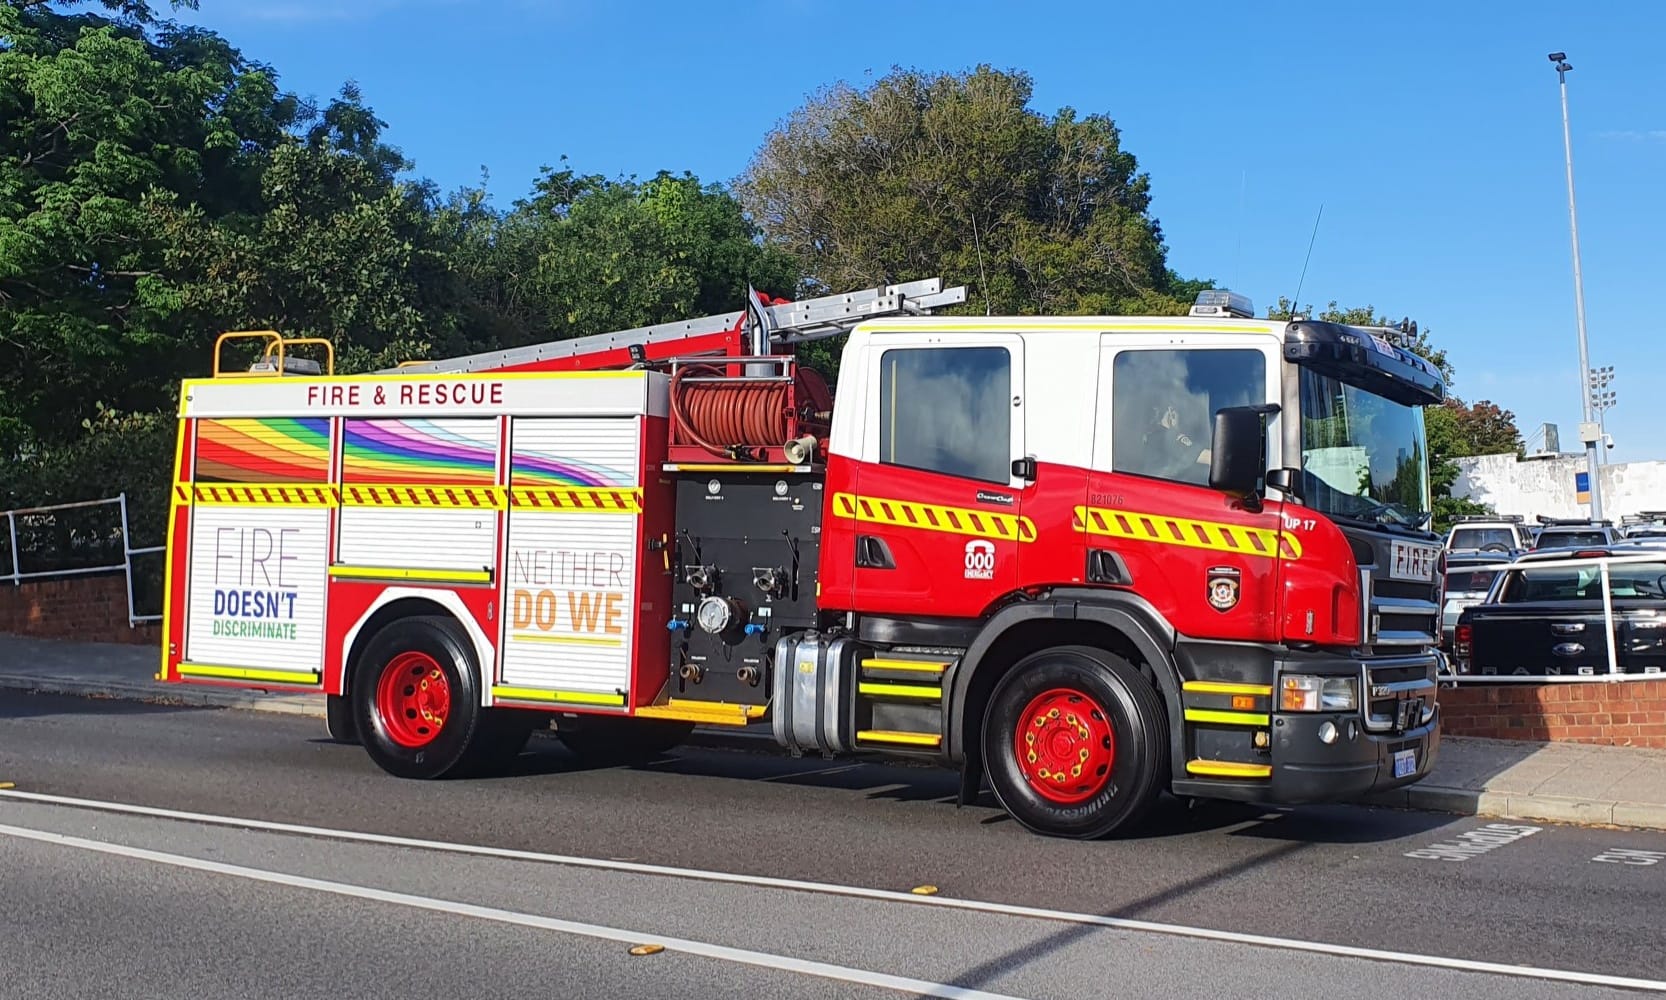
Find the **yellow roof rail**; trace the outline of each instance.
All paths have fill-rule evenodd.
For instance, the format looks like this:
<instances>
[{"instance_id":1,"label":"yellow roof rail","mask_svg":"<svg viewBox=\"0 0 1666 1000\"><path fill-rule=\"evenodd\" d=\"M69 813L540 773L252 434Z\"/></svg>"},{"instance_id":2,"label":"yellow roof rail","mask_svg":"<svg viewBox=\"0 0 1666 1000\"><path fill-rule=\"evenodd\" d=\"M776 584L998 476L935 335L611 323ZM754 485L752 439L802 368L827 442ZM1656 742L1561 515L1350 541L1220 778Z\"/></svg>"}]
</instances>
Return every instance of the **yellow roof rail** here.
<instances>
[{"instance_id":1,"label":"yellow roof rail","mask_svg":"<svg viewBox=\"0 0 1666 1000\"><path fill-rule=\"evenodd\" d=\"M324 338L308 337L286 338L276 331L266 330L224 332L217 338L214 351L213 378L246 378L282 376L293 374L315 374L334 375L334 359L333 344ZM262 357L248 371L232 371L221 368L223 345L233 339L260 339L266 342ZM289 348L307 345L321 346L325 353L325 365L321 371L315 362L290 357ZM296 371L291 372L290 361L296 362Z\"/></svg>"}]
</instances>

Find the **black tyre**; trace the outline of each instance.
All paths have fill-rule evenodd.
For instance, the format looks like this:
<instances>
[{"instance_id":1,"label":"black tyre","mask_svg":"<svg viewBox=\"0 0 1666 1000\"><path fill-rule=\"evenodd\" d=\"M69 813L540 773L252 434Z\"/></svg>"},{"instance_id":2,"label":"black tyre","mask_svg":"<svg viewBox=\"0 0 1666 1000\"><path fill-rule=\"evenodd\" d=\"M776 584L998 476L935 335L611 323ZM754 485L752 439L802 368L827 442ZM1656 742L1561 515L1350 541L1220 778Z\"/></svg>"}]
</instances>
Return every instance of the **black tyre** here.
<instances>
[{"instance_id":1,"label":"black tyre","mask_svg":"<svg viewBox=\"0 0 1666 1000\"><path fill-rule=\"evenodd\" d=\"M348 696L340 695L326 695L326 728L331 739L340 743L355 744L359 742L354 722L352 705Z\"/></svg>"},{"instance_id":2,"label":"black tyre","mask_svg":"<svg viewBox=\"0 0 1666 1000\"><path fill-rule=\"evenodd\" d=\"M350 681L353 718L362 745L379 766L395 776L418 779L436 779L458 771L466 762L483 722L476 656L464 630L451 618L426 616L400 619L383 628L369 641Z\"/></svg>"},{"instance_id":3,"label":"black tyre","mask_svg":"<svg viewBox=\"0 0 1666 1000\"><path fill-rule=\"evenodd\" d=\"M1168 726L1160 702L1149 681L1128 662L1104 650L1088 647L1060 647L1037 652L1018 663L997 685L990 698L982 734L983 761L993 792L1004 809L1025 828L1046 835L1089 840L1138 825L1161 792L1169 769Z\"/></svg>"},{"instance_id":4,"label":"black tyre","mask_svg":"<svg viewBox=\"0 0 1666 1000\"><path fill-rule=\"evenodd\" d=\"M670 720L626 718L588 715L570 718L564 716L556 722L556 734L563 744L588 764L608 764L635 763L651 759L686 741L693 731L695 723Z\"/></svg>"}]
</instances>

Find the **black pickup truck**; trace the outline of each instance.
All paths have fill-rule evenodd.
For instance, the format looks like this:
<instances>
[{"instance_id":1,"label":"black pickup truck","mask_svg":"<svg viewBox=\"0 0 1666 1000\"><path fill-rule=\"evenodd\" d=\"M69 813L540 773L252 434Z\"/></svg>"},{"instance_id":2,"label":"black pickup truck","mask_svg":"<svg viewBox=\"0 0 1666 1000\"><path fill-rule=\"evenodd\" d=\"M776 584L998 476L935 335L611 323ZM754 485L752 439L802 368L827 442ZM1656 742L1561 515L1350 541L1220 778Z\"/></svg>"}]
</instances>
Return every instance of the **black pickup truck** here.
<instances>
[{"instance_id":1,"label":"black pickup truck","mask_svg":"<svg viewBox=\"0 0 1666 1000\"><path fill-rule=\"evenodd\" d=\"M1609 643L1612 639L1618 673L1666 673L1666 547L1622 543L1602 547L1540 551L1522 554L1501 575L1484 602L1465 609L1458 618L1454 639L1454 658L1468 666L1462 673L1487 676L1580 676L1609 674ZM1613 633L1607 628L1599 558L1627 559L1609 564L1610 601L1613 617Z\"/></svg>"}]
</instances>

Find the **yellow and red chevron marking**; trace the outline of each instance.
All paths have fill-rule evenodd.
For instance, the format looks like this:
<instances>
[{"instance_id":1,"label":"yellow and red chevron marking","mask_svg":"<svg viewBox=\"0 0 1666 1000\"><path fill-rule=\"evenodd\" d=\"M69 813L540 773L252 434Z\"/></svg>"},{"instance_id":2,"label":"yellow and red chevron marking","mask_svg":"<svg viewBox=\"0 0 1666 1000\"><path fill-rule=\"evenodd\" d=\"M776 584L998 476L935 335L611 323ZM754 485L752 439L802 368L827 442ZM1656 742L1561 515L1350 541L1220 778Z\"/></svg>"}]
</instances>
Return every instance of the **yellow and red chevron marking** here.
<instances>
[{"instance_id":1,"label":"yellow and red chevron marking","mask_svg":"<svg viewBox=\"0 0 1666 1000\"><path fill-rule=\"evenodd\" d=\"M363 507L498 509L505 507L505 489L493 486L444 486L414 484L410 485L343 485L341 489L344 505Z\"/></svg>"},{"instance_id":2,"label":"yellow and red chevron marking","mask_svg":"<svg viewBox=\"0 0 1666 1000\"><path fill-rule=\"evenodd\" d=\"M1036 540L1036 531L1032 520L1019 515L885 498L880 498L838 493L833 496L833 510L836 517L864 522L941 532L965 536L1027 543Z\"/></svg>"},{"instance_id":3,"label":"yellow and red chevron marking","mask_svg":"<svg viewBox=\"0 0 1666 1000\"><path fill-rule=\"evenodd\" d=\"M189 504L225 506L284 507L333 507L339 500L338 488L330 485L282 483L250 485L200 484L176 484L174 488L174 503Z\"/></svg>"},{"instance_id":4,"label":"yellow and red chevron marking","mask_svg":"<svg viewBox=\"0 0 1666 1000\"><path fill-rule=\"evenodd\" d=\"M1116 538L1286 560L1300 559L1302 550L1299 540L1287 531L1160 515L1152 513L1079 506L1074 508L1073 527L1079 532Z\"/></svg>"},{"instance_id":5,"label":"yellow and red chevron marking","mask_svg":"<svg viewBox=\"0 0 1666 1000\"><path fill-rule=\"evenodd\" d=\"M627 488L611 488L515 487L511 489L511 506L518 510L529 511L639 514L642 509L642 495L640 490Z\"/></svg>"}]
</instances>

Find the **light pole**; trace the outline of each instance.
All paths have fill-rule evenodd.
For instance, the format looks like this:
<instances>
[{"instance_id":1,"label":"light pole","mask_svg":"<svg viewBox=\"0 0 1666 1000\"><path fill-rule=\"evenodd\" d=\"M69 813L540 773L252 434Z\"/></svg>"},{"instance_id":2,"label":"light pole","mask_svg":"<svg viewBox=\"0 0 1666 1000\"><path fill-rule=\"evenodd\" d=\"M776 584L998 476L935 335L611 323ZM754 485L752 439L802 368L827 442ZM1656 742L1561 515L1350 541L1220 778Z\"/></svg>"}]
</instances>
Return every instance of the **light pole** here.
<instances>
[{"instance_id":1,"label":"light pole","mask_svg":"<svg viewBox=\"0 0 1666 1000\"><path fill-rule=\"evenodd\" d=\"M1593 413L1578 236L1565 74L1573 68L1567 61L1565 52L1553 52L1548 55L1558 74L1561 100L1572 245L1572 254L1578 330L1583 413L1581 436L1586 448L1591 514L1593 520L1602 520L1602 504L1597 459L1597 451L1602 433L1599 424L1593 420Z\"/></svg>"},{"instance_id":2,"label":"light pole","mask_svg":"<svg viewBox=\"0 0 1666 1000\"><path fill-rule=\"evenodd\" d=\"M1608 445L1605 423L1606 411L1614 406L1617 400L1615 391L1611 388L1614 370L1612 366L1604 366L1589 370L1588 389L1592 407L1595 412L1605 451ZM1602 464L1607 464L1605 455L1602 459Z\"/></svg>"}]
</instances>

